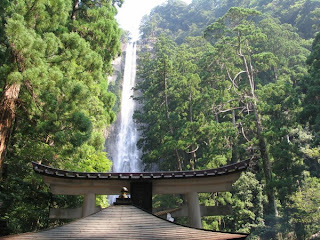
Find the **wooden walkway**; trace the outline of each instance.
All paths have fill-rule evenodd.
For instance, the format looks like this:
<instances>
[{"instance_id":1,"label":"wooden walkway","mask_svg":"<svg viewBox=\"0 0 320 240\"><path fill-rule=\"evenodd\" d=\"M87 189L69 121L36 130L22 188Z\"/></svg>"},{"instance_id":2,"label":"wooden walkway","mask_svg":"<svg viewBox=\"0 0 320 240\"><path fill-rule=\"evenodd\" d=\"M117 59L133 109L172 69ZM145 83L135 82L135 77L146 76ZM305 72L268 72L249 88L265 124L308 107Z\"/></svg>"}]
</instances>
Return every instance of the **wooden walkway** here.
<instances>
[{"instance_id":1,"label":"wooden walkway","mask_svg":"<svg viewBox=\"0 0 320 240\"><path fill-rule=\"evenodd\" d=\"M248 235L242 234L235 234L209 231L200 229L191 228L172 223L157 217L131 205L120 205L116 206L112 206L97 213L62 226L39 232L8 236L0 238L3 240L7 239L10 240L25 240L30 239L35 240L45 240L62 239L66 240L73 239L77 239L81 240L88 239L92 240L111 239L150 239L148 240L159 239L173 240L182 239L192 239L196 240L209 239L215 240L238 239L244 239Z\"/></svg>"}]
</instances>

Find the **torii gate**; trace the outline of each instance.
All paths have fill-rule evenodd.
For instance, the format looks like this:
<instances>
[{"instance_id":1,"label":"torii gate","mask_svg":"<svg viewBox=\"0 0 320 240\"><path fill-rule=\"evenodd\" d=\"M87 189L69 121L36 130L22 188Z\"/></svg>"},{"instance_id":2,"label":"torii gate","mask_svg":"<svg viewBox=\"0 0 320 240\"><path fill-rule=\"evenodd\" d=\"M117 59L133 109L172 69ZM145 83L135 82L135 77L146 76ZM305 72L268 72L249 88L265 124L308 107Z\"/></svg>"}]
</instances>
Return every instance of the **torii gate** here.
<instances>
[{"instance_id":1,"label":"torii gate","mask_svg":"<svg viewBox=\"0 0 320 240\"><path fill-rule=\"evenodd\" d=\"M193 171L177 171L155 172L127 173L91 173L68 171L53 168L33 162L33 168L35 172L42 175L43 180L50 188L52 194L75 195L84 195L84 200L82 208L78 209L51 209L51 216L55 214L55 218L78 218L87 216L97 212L96 205L96 195L113 195L118 194L120 189L124 186L127 187L131 195L132 203L150 212L152 211L152 194L183 194L186 196L189 219L189 225L192 227L201 228L201 209L199 203L198 193L231 191L232 184L240 177L241 172L248 168L249 160L239 162L213 169Z\"/></svg>"}]
</instances>

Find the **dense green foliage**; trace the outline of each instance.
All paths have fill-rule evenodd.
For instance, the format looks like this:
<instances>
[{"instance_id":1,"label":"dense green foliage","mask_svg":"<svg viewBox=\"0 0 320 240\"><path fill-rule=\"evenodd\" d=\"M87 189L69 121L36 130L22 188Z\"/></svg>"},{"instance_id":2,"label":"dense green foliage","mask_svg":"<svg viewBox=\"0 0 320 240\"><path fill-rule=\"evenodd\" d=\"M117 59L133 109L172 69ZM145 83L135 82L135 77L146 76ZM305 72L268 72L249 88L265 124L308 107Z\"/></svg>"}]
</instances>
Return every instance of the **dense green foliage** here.
<instances>
[{"instance_id":1,"label":"dense green foliage","mask_svg":"<svg viewBox=\"0 0 320 240\"><path fill-rule=\"evenodd\" d=\"M147 169L174 170L188 170L212 168L246 159L251 159L249 168L234 185L231 193L200 193L200 203L210 206L232 205L233 215L205 217L201 220L205 228L223 231L251 232L251 239L307 239L319 232L320 166L320 34L316 34L320 25L320 0L194 0L189 6L178 0L169 0L166 4L154 8L149 16L145 16L140 27L143 34L138 66L137 102L143 103L141 109L135 112L134 118L141 125L141 138L138 144L143 152L142 159ZM115 119L113 111L115 97L107 89L107 77L112 71L111 61L119 52L121 33L115 20L116 6L121 6L123 0L1 0L0 5L0 179L0 235L36 230L61 224L48 218L49 207L65 208L79 206L82 197L53 196L31 169L31 160L63 169L83 171L108 171L111 165L103 150L103 129ZM154 197L154 206L159 209L183 205L183 196L159 196ZM118 94L120 87L119 78L111 90ZM182 224L187 219L178 219Z\"/></svg>"},{"instance_id":2,"label":"dense green foliage","mask_svg":"<svg viewBox=\"0 0 320 240\"><path fill-rule=\"evenodd\" d=\"M31 160L59 168L84 171L107 171L112 166L105 153L103 132L106 126L115 120L115 114L111 111L115 101L115 96L107 91L107 76L112 70L110 60L119 53L120 39L120 31L114 18L116 11L114 4L121 5L122 1L101 1L53 0L13 0L15 1L0 1L0 80L1 106L8 106L5 95L12 86L16 86L17 96L14 100L12 124L8 126L10 140L2 170L2 177L0 185L0 220L2 224L1 234L16 233L35 230L59 223L48 219L48 207L68 207L77 205L81 198L53 197L32 170ZM7 113L1 110L1 122Z\"/></svg>"},{"instance_id":3,"label":"dense green foliage","mask_svg":"<svg viewBox=\"0 0 320 240\"><path fill-rule=\"evenodd\" d=\"M182 43L187 36L193 36L202 35L205 28L216 19L223 16L231 7L236 7L253 8L260 11L265 14L278 19L282 24L286 23L291 25L297 29L297 33L302 37L306 39L313 38L315 34L319 29L319 20L320 8L318 0L280 0L278 1L268 0L195 0L187 6L184 2L175 0L169 0L168 3L154 8L149 16L145 16L140 27L142 33L144 38L152 36L155 37L164 32L173 37L178 43Z\"/></svg>"},{"instance_id":4,"label":"dense green foliage","mask_svg":"<svg viewBox=\"0 0 320 240\"><path fill-rule=\"evenodd\" d=\"M194 0L189 6L178 0L173 0L152 10L150 15L145 17L141 24L143 47L139 54L138 75L140 80L136 88L142 95L136 99L144 105L141 110L136 112L134 117L141 125L142 136L138 144L143 152L143 160L146 166L163 170L190 169L201 169L210 168L246 159L251 159L249 172L243 175L235 185L232 193L214 194L201 194L201 203L208 205L219 205L232 204L234 212L231 216L219 216L203 218L203 225L207 228L217 230L251 232L251 238L270 239L305 239L320 231L318 206L319 178L319 98L320 94L319 87L319 34L313 39L320 22L319 15L320 1L260 1L256 0L224 1ZM163 208L167 207L166 202L180 203L176 198L163 201ZM163 196L155 197L156 207L161 208L159 201ZM302 203L308 201L307 206Z\"/></svg>"}]
</instances>

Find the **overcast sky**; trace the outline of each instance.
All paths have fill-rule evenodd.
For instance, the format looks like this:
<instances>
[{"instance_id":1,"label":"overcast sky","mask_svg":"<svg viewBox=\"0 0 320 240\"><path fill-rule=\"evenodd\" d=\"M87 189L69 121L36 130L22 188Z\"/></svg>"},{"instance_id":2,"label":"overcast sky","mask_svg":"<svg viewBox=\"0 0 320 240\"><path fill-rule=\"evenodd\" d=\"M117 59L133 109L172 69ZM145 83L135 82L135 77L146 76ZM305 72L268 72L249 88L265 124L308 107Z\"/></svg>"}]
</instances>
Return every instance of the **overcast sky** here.
<instances>
[{"instance_id":1,"label":"overcast sky","mask_svg":"<svg viewBox=\"0 0 320 240\"><path fill-rule=\"evenodd\" d=\"M156 6L166 2L166 0L125 0L124 4L122 6L118 11L118 13L116 17L122 29L128 30L132 33L132 37L135 39L137 35L140 22L143 16L150 13L150 10ZM193 0L182 0L189 4Z\"/></svg>"}]
</instances>

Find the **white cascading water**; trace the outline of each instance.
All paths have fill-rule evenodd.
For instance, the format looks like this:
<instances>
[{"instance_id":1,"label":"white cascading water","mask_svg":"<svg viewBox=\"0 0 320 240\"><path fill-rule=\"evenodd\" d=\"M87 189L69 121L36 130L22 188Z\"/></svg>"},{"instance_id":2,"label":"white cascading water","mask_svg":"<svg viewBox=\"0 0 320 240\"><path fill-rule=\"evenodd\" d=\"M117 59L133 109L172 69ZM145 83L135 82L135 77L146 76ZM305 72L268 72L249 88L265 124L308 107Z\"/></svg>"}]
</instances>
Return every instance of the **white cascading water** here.
<instances>
[{"instance_id":1,"label":"white cascading water","mask_svg":"<svg viewBox=\"0 0 320 240\"><path fill-rule=\"evenodd\" d=\"M121 119L120 130L117 137L115 156L113 156L113 172L136 172L140 171L140 152L137 147L138 136L139 138L137 127L133 120L133 114L135 107L135 102L132 97L134 93L133 89L135 85L136 73L136 42L130 42L127 46L126 51L126 55L123 81L121 103Z\"/></svg>"},{"instance_id":2,"label":"white cascading water","mask_svg":"<svg viewBox=\"0 0 320 240\"><path fill-rule=\"evenodd\" d=\"M118 125L115 129L114 137L109 143L110 145L108 151L113 162L113 172L137 172L141 170L140 152L137 147L137 143L139 136L136 124L133 120L133 115L135 108L135 102L132 97L134 94L133 87L135 86L136 72L136 42L129 42L126 49L126 54L124 72L122 89L121 104L120 121L118 121ZM116 200L116 196L109 196L109 202L112 203Z\"/></svg>"}]
</instances>

